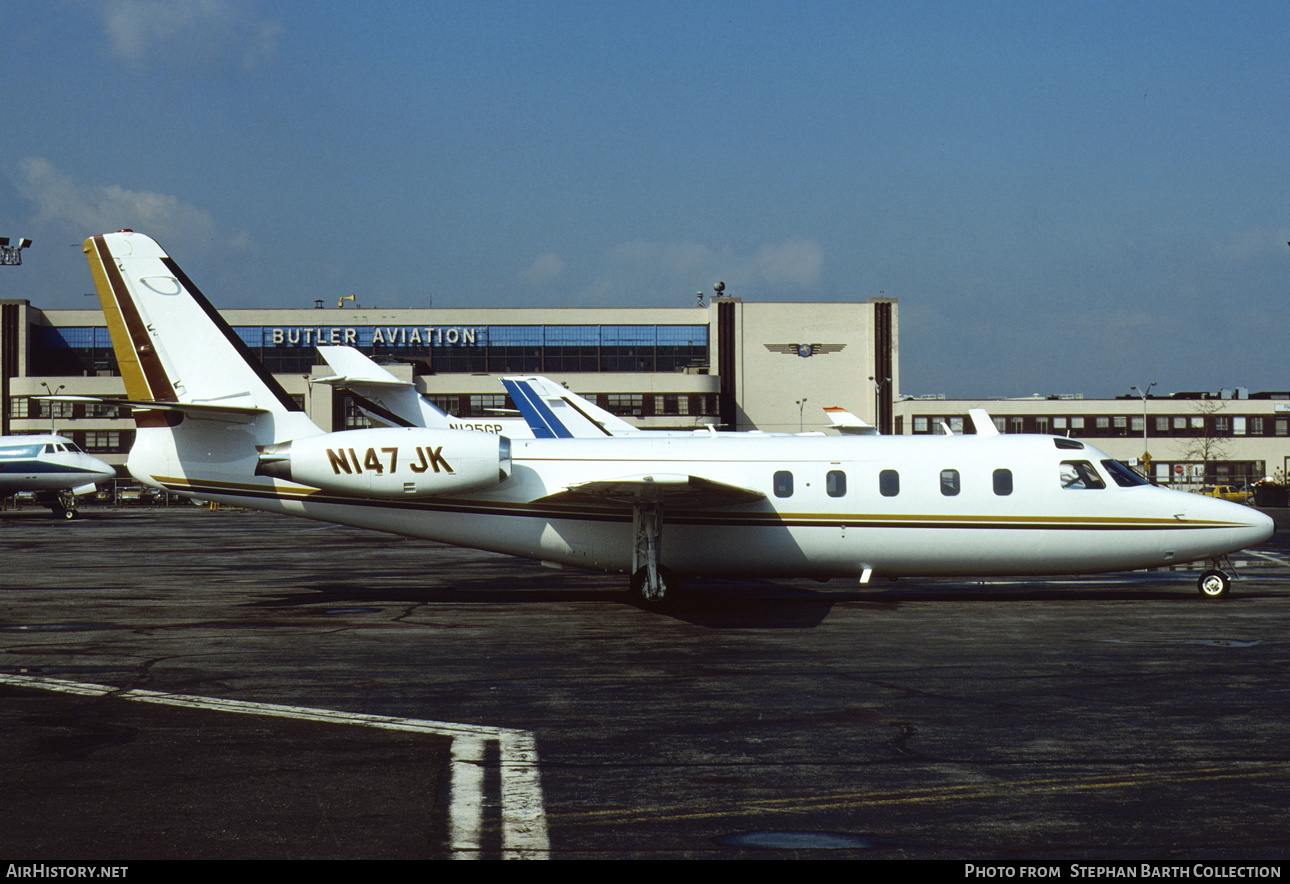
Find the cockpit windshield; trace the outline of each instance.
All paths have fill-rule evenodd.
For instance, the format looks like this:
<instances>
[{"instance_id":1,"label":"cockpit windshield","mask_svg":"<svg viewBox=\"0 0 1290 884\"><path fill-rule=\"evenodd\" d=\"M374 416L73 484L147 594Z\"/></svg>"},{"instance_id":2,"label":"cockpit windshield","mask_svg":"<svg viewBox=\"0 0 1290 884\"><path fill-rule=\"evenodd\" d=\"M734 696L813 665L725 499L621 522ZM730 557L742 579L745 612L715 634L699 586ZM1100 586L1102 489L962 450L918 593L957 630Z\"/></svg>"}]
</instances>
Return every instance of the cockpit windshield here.
<instances>
[{"instance_id":1,"label":"cockpit windshield","mask_svg":"<svg viewBox=\"0 0 1290 884\"><path fill-rule=\"evenodd\" d=\"M1122 462L1110 459L1100 461L1103 467L1117 485L1124 487L1131 487L1151 484L1149 480L1133 468Z\"/></svg>"}]
</instances>

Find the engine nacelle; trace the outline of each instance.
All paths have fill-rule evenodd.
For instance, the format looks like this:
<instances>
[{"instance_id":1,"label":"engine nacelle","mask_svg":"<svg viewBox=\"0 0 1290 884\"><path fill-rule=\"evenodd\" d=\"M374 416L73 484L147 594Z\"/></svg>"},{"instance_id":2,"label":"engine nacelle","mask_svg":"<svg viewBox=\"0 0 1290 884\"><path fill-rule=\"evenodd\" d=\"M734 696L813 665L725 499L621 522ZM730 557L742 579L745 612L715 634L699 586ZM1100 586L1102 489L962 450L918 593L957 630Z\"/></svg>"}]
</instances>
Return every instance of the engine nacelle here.
<instances>
[{"instance_id":1,"label":"engine nacelle","mask_svg":"<svg viewBox=\"0 0 1290 884\"><path fill-rule=\"evenodd\" d=\"M469 431L415 428L370 428L312 436L262 447L255 473L340 493L392 499L452 494L489 487L509 477L511 470L510 440L505 437Z\"/></svg>"}]
</instances>

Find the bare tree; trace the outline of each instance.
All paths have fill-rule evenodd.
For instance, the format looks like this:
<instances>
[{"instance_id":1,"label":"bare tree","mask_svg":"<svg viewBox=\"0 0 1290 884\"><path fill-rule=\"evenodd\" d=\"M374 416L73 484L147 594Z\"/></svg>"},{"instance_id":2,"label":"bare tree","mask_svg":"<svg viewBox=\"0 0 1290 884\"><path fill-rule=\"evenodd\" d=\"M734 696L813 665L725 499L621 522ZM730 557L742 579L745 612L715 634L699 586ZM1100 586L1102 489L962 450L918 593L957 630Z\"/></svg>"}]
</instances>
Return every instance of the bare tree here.
<instances>
[{"instance_id":1,"label":"bare tree","mask_svg":"<svg viewBox=\"0 0 1290 884\"><path fill-rule=\"evenodd\" d=\"M1221 431L1221 424L1228 420L1222 413L1226 407L1226 401L1219 399L1198 399L1192 409L1192 418L1189 423L1194 423L1196 418L1200 418L1201 427L1188 427L1194 434L1180 441L1181 456L1190 461L1201 461L1203 468L1202 482L1212 481L1211 472L1211 464L1228 458L1229 440L1225 431Z\"/></svg>"}]
</instances>

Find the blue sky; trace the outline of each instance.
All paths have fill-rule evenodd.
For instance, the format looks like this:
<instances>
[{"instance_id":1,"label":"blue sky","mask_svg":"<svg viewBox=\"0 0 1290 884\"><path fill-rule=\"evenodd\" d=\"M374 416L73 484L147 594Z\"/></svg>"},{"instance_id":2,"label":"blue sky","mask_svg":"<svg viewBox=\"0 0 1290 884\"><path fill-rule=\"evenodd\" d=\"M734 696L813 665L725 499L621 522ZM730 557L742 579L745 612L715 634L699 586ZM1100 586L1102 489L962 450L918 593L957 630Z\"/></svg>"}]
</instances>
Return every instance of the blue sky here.
<instances>
[{"instance_id":1,"label":"blue sky","mask_svg":"<svg viewBox=\"0 0 1290 884\"><path fill-rule=\"evenodd\" d=\"M745 2L627 3L537 2L297 3L244 0L57 0L10 9L0 41L0 74L9 94L0 135L0 233L35 239L20 268L0 268L0 294L48 307L90 306L91 281L78 245L88 235L128 226L156 237L218 306L304 306L354 293L363 307L687 306L719 279L745 300L840 301L889 296L900 300L902 392L977 397L1069 392L1108 397L1157 381L1159 390L1290 389L1284 356L1290 281L1290 3Z\"/></svg>"}]
</instances>

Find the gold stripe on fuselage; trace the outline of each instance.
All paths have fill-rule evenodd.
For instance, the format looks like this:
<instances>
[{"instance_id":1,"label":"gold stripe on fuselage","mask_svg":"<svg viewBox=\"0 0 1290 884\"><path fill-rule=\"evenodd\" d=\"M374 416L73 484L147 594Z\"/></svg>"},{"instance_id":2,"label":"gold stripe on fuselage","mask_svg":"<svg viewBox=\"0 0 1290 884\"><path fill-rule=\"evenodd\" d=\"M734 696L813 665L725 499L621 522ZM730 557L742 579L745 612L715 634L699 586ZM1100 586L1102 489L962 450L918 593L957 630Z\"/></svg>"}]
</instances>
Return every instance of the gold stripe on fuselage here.
<instances>
[{"instance_id":1,"label":"gold stripe on fuselage","mask_svg":"<svg viewBox=\"0 0 1290 884\"><path fill-rule=\"evenodd\" d=\"M699 526L968 529L1098 531L1190 530L1242 527L1241 523L1205 520L1099 517L954 515L847 513L797 513L710 511L678 511L668 516L668 524ZM631 521L631 510L623 507L449 498L394 500L350 496L303 487L296 488L154 476L153 480L174 491L200 496L214 495L391 509L534 518L598 521Z\"/></svg>"}]
</instances>

